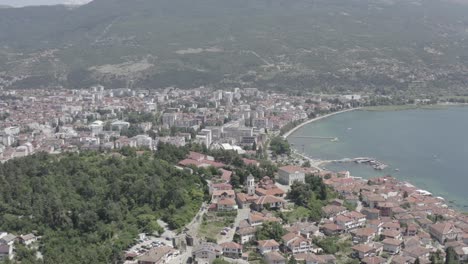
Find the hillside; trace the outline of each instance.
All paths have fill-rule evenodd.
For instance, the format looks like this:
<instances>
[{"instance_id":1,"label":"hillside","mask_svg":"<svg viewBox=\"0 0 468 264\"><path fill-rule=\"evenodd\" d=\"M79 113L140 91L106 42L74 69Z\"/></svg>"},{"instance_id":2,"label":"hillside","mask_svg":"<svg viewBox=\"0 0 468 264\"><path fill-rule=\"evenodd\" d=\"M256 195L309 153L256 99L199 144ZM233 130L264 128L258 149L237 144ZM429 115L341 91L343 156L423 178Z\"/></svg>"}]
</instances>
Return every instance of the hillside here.
<instances>
[{"instance_id":1,"label":"hillside","mask_svg":"<svg viewBox=\"0 0 468 264\"><path fill-rule=\"evenodd\" d=\"M401 92L407 94L434 93L464 93L466 84L465 74L468 69L467 29L468 23L468 6L454 2L427 0L404 1L396 0L240 0L236 1L224 0L96 0L84 6L73 8L62 6L0 9L0 76L5 87L28 88L42 86L62 85L72 88L82 88L98 82L113 87L124 87L159 88L169 86L189 87L207 85L223 88L256 86L262 88L285 90L291 89L328 92L369 91L385 94Z\"/></svg>"},{"instance_id":2,"label":"hillside","mask_svg":"<svg viewBox=\"0 0 468 264\"><path fill-rule=\"evenodd\" d=\"M121 252L133 243L139 232L151 233L160 230L157 219L162 218L173 228L180 228L191 220L200 207L204 196L204 182L200 177L175 169L173 165L148 153L137 158L135 150L128 149L121 152L125 157L116 153L109 155L91 152L83 152L79 154L65 154L57 156L42 154L16 159L0 165L0 230L18 234L33 232L42 237L39 250L43 255L43 261L36 260L34 252L18 255L17 259L23 263L71 264L104 263L116 263L121 257ZM165 153L167 157L181 158L173 154L179 151L182 158L185 153L180 149L175 152Z\"/></svg>"}]
</instances>

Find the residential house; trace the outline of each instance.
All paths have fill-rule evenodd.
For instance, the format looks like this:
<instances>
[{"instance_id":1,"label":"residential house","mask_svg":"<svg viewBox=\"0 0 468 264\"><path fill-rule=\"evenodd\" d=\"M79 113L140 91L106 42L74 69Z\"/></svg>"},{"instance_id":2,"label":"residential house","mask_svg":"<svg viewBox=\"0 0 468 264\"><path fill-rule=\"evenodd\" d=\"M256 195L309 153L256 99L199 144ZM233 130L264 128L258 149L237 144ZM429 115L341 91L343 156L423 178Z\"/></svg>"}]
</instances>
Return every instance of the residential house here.
<instances>
[{"instance_id":1,"label":"residential house","mask_svg":"<svg viewBox=\"0 0 468 264\"><path fill-rule=\"evenodd\" d=\"M220 245L222 248L223 255L230 258L241 258L243 251L242 253L243 248L242 245L239 244L234 242L225 242Z\"/></svg>"},{"instance_id":2,"label":"residential house","mask_svg":"<svg viewBox=\"0 0 468 264\"><path fill-rule=\"evenodd\" d=\"M289 252L294 253L292 254L303 253L308 252L312 247L313 246L310 240L307 239L294 233L290 233L283 236L282 239L285 249Z\"/></svg>"},{"instance_id":3,"label":"residential house","mask_svg":"<svg viewBox=\"0 0 468 264\"><path fill-rule=\"evenodd\" d=\"M384 230L381 234L384 238L396 239L400 240L402 236L401 232L394 230Z\"/></svg>"},{"instance_id":4,"label":"residential house","mask_svg":"<svg viewBox=\"0 0 468 264\"><path fill-rule=\"evenodd\" d=\"M327 218L332 218L345 213L347 210L345 207L341 206L332 205L328 205L322 208L322 210L323 216Z\"/></svg>"},{"instance_id":5,"label":"residential house","mask_svg":"<svg viewBox=\"0 0 468 264\"><path fill-rule=\"evenodd\" d=\"M458 261L462 262L463 263L468 261L468 246L464 245L466 246L462 246L456 247L454 249L457 256Z\"/></svg>"},{"instance_id":6,"label":"residential house","mask_svg":"<svg viewBox=\"0 0 468 264\"><path fill-rule=\"evenodd\" d=\"M31 233L29 234L20 236L19 239L20 243L21 243L27 246L37 241L37 237L33 234Z\"/></svg>"},{"instance_id":7,"label":"residential house","mask_svg":"<svg viewBox=\"0 0 468 264\"><path fill-rule=\"evenodd\" d=\"M281 198L269 195L265 196L262 196L257 199L253 204L255 210L260 211L266 208L267 209L280 209L284 207L285 203L285 201Z\"/></svg>"},{"instance_id":8,"label":"residential house","mask_svg":"<svg viewBox=\"0 0 468 264\"><path fill-rule=\"evenodd\" d=\"M446 241L450 241L457 240L460 236L460 240L463 233L460 229L456 228L454 224L450 222L440 222L442 223L437 223L430 226L429 231L429 232L433 238L437 239L440 243L444 244Z\"/></svg>"},{"instance_id":9,"label":"residential house","mask_svg":"<svg viewBox=\"0 0 468 264\"><path fill-rule=\"evenodd\" d=\"M204 242L194 248L192 252L192 256L196 264L210 264L217 258L222 254L222 250L221 246L218 245L213 243L208 242Z\"/></svg>"},{"instance_id":10,"label":"residential house","mask_svg":"<svg viewBox=\"0 0 468 264\"><path fill-rule=\"evenodd\" d=\"M244 244L248 242L253 240L255 238L256 228L254 227L242 227L244 228L239 228L236 232L236 234L238 234L240 238L240 244Z\"/></svg>"},{"instance_id":11,"label":"residential house","mask_svg":"<svg viewBox=\"0 0 468 264\"><path fill-rule=\"evenodd\" d=\"M314 224L315 223L305 222L296 222L291 226L287 228L286 229L290 232L292 232L302 236L308 239L310 239L314 236L320 235L319 234L319 227Z\"/></svg>"},{"instance_id":12,"label":"residential house","mask_svg":"<svg viewBox=\"0 0 468 264\"><path fill-rule=\"evenodd\" d=\"M364 228L361 228L351 231L351 233L353 237L353 243L358 244L367 244L371 242L375 238L377 233L376 229L368 227Z\"/></svg>"},{"instance_id":13,"label":"residential house","mask_svg":"<svg viewBox=\"0 0 468 264\"><path fill-rule=\"evenodd\" d=\"M235 199L235 194L234 190L214 190L212 194L212 202L215 202L223 198Z\"/></svg>"},{"instance_id":14,"label":"residential house","mask_svg":"<svg viewBox=\"0 0 468 264\"><path fill-rule=\"evenodd\" d=\"M231 211L239 209L235 200L230 198L221 198L217 203L217 211Z\"/></svg>"},{"instance_id":15,"label":"residential house","mask_svg":"<svg viewBox=\"0 0 468 264\"><path fill-rule=\"evenodd\" d=\"M415 259L418 258L422 259L425 258L425 259L429 258L430 254L430 250L424 247L417 245L419 246L406 247L402 250L403 252L403 256L405 256L410 257Z\"/></svg>"},{"instance_id":16,"label":"residential house","mask_svg":"<svg viewBox=\"0 0 468 264\"><path fill-rule=\"evenodd\" d=\"M15 235L11 234L7 234L0 238L0 244L5 244L10 246L14 246L13 245L17 237Z\"/></svg>"},{"instance_id":17,"label":"residential house","mask_svg":"<svg viewBox=\"0 0 468 264\"><path fill-rule=\"evenodd\" d=\"M380 215L383 217L390 217L393 215L392 213L395 206L395 204L390 202L378 202L377 207L380 211Z\"/></svg>"},{"instance_id":18,"label":"residential house","mask_svg":"<svg viewBox=\"0 0 468 264\"><path fill-rule=\"evenodd\" d=\"M347 212L343 214L339 215L335 218L335 223L341 227L347 232L350 230L361 227L365 227L366 220L365 215L362 214L356 211L351 211L353 212Z\"/></svg>"},{"instance_id":19,"label":"residential house","mask_svg":"<svg viewBox=\"0 0 468 264\"><path fill-rule=\"evenodd\" d=\"M367 221L367 225L365 226L372 228L374 228L377 232L378 236L381 233L382 227L384 223L381 220L377 219L373 219L375 220L371 220Z\"/></svg>"},{"instance_id":20,"label":"residential house","mask_svg":"<svg viewBox=\"0 0 468 264\"><path fill-rule=\"evenodd\" d=\"M384 222L382 225L382 229L383 231L388 230L400 231L401 227L399 223L400 222L395 222L391 221L389 222Z\"/></svg>"},{"instance_id":21,"label":"residential house","mask_svg":"<svg viewBox=\"0 0 468 264\"><path fill-rule=\"evenodd\" d=\"M265 255L265 254L270 252L279 251L279 248L280 244L274 240L272 239L268 240L261 240L257 241L257 248L260 254Z\"/></svg>"},{"instance_id":22,"label":"residential house","mask_svg":"<svg viewBox=\"0 0 468 264\"><path fill-rule=\"evenodd\" d=\"M13 246L11 245L4 244L0 244L0 261L7 260L5 259L12 260L13 258Z\"/></svg>"},{"instance_id":23,"label":"residential house","mask_svg":"<svg viewBox=\"0 0 468 264\"><path fill-rule=\"evenodd\" d=\"M209 187L209 193L211 194L215 191L221 191L232 190L232 185L227 183L214 183L216 184L211 184Z\"/></svg>"},{"instance_id":24,"label":"residential house","mask_svg":"<svg viewBox=\"0 0 468 264\"><path fill-rule=\"evenodd\" d=\"M394 256L392 259L391 264L413 264L415 260L416 259L406 256L401 256L397 255L399 256Z\"/></svg>"},{"instance_id":25,"label":"residential house","mask_svg":"<svg viewBox=\"0 0 468 264\"><path fill-rule=\"evenodd\" d=\"M365 205L372 209L377 207L378 203L383 202L385 202L385 200L382 196L375 194L365 194L367 195L362 195L363 199L363 201L364 205Z\"/></svg>"},{"instance_id":26,"label":"residential house","mask_svg":"<svg viewBox=\"0 0 468 264\"><path fill-rule=\"evenodd\" d=\"M258 199L258 196L254 194L252 195L251 195L244 193L237 193L236 196L236 201L240 209L241 208L249 208L252 204L254 202Z\"/></svg>"},{"instance_id":27,"label":"residential house","mask_svg":"<svg viewBox=\"0 0 468 264\"><path fill-rule=\"evenodd\" d=\"M266 254L265 254L264 258L267 264L286 264L286 258L281 255L280 253L276 252L270 252Z\"/></svg>"},{"instance_id":28,"label":"residential house","mask_svg":"<svg viewBox=\"0 0 468 264\"><path fill-rule=\"evenodd\" d=\"M395 239L387 238L382 241L383 246L383 250L391 254L397 254L400 252L403 241Z\"/></svg>"},{"instance_id":29,"label":"residential house","mask_svg":"<svg viewBox=\"0 0 468 264\"><path fill-rule=\"evenodd\" d=\"M354 256L360 259L364 259L366 257L371 257L376 255L376 250L375 248L370 246L371 245L363 244L359 244L352 247L352 248Z\"/></svg>"},{"instance_id":30,"label":"residential house","mask_svg":"<svg viewBox=\"0 0 468 264\"><path fill-rule=\"evenodd\" d=\"M377 256L373 256L371 257L366 257L360 261L364 264L383 264L387 263L387 260L381 257Z\"/></svg>"},{"instance_id":31,"label":"residential house","mask_svg":"<svg viewBox=\"0 0 468 264\"><path fill-rule=\"evenodd\" d=\"M330 236L336 235L344 233L344 229L339 226L333 223L329 223L321 226L320 229L325 235Z\"/></svg>"},{"instance_id":32,"label":"residential house","mask_svg":"<svg viewBox=\"0 0 468 264\"><path fill-rule=\"evenodd\" d=\"M405 235L408 236L416 236L418 232L419 226L415 224L411 223L409 223L406 228Z\"/></svg>"},{"instance_id":33,"label":"residential house","mask_svg":"<svg viewBox=\"0 0 468 264\"><path fill-rule=\"evenodd\" d=\"M249 215L247 220L248 222L251 226L259 226L266 222L281 222L281 219L274 216L270 213L264 213L252 211Z\"/></svg>"},{"instance_id":34,"label":"residential house","mask_svg":"<svg viewBox=\"0 0 468 264\"><path fill-rule=\"evenodd\" d=\"M380 210L373 208L365 208L361 211L365 216L366 214L366 218L370 220L377 219L379 219L380 215Z\"/></svg>"},{"instance_id":35,"label":"residential house","mask_svg":"<svg viewBox=\"0 0 468 264\"><path fill-rule=\"evenodd\" d=\"M313 253L302 253L294 255L295 259L300 263L311 264L335 264L336 262L336 257L332 255L317 255Z\"/></svg>"}]
</instances>

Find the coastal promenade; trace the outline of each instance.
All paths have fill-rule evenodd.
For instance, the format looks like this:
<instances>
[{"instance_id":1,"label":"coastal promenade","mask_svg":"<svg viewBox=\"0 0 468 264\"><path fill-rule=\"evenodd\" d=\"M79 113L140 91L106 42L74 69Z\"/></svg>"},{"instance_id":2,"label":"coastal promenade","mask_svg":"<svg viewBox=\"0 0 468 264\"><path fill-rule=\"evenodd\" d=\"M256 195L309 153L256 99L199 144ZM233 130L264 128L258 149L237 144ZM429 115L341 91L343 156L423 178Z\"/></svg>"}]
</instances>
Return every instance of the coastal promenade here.
<instances>
[{"instance_id":1,"label":"coastal promenade","mask_svg":"<svg viewBox=\"0 0 468 264\"><path fill-rule=\"evenodd\" d=\"M361 109L360 107L358 108L352 108L339 111L328 114L311 119L305 121L292 129L284 134L282 138L287 139L290 135L303 126L316 121L330 117L335 115L344 113Z\"/></svg>"},{"instance_id":2,"label":"coastal promenade","mask_svg":"<svg viewBox=\"0 0 468 264\"><path fill-rule=\"evenodd\" d=\"M286 139L290 136L297 130L306 125L313 122L333 116L339 114L357 110L362 108L350 108L352 109L347 109L335 112L321 116L311 119L305 121L292 129L284 134L282 138ZM328 161L320 160L315 160L311 158L304 154L300 153L296 150L293 150L293 154L294 154L300 157L309 161L311 165L311 167L317 170L322 171L323 169L319 166L324 163L328 163Z\"/></svg>"}]
</instances>

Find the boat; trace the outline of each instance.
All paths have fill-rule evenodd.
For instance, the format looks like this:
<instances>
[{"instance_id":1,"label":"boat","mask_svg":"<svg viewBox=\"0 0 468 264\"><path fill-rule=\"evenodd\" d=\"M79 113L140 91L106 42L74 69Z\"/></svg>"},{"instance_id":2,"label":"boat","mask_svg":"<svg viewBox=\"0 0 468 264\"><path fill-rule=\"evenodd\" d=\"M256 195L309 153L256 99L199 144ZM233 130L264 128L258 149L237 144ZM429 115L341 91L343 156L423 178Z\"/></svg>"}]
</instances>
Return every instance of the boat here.
<instances>
[{"instance_id":1,"label":"boat","mask_svg":"<svg viewBox=\"0 0 468 264\"><path fill-rule=\"evenodd\" d=\"M336 137L330 140L332 142L337 142L340 140Z\"/></svg>"}]
</instances>

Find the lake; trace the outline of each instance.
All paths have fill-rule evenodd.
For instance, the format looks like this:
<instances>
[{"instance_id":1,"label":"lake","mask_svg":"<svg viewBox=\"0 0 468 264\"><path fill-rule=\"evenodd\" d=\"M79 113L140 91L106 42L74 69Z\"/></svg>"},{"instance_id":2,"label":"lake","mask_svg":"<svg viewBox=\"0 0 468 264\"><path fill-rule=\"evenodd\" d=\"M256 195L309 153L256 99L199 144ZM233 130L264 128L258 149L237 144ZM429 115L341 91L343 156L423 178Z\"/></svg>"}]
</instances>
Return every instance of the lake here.
<instances>
[{"instance_id":1,"label":"lake","mask_svg":"<svg viewBox=\"0 0 468 264\"><path fill-rule=\"evenodd\" d=\"M367 111L359 110L336 115L306 125L293 133L288 140L297 151L315 159L330 160L336 160L345 158L372 157L390 166L382 171L374 170L371 166L352 163L335 163L327 164L325 168L334 171L349 170L352 176L367 178L384 175L391 175L400 180L406 180L419 188L427 190L435 195L444 197L447 201L465 211L468 207L468 107L452 107L443 109L421 109L394 111ZM335 137L339 139L335 143L329 139L305 138L298 138L302 137Z\"/></svg>"}]
</instances>

